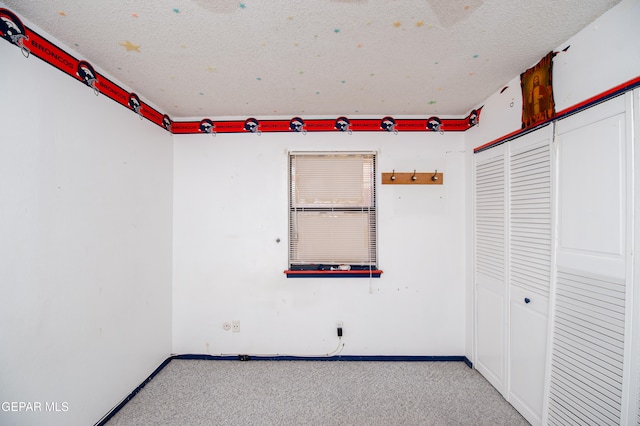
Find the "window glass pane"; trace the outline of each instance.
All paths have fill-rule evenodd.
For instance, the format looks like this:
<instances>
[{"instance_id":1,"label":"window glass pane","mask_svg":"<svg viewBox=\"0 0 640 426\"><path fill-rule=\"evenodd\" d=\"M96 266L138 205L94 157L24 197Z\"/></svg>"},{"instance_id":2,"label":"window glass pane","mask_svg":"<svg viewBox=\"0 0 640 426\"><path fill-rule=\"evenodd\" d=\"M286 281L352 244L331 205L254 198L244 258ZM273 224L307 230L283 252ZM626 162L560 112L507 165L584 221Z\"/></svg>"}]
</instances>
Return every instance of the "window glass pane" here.
<instances>
[{"instance_id":1,"label":"window glass pane","mask_svg":"<svg viewBox=\"0 0 640 426\"><path fill-rule=\"evenodd\" d=\"M332 264L370 264L373 255L370 249L372 235L370 231L371 215L367 212L335 212L299 212L295 214L294 220L296 224L292 242L294 246L295 263L308 264L312 263L319 264L325 263Z\"/></svg>"},{"instance_id":2,"label":"window glass pane","mask_svg":"<svg viewBox=\"0 0 640 426\"><path fill-rule=\"evenodd\" d=\"M293 204L297 207L340 206L372 206L373 201L371 192L372 178L372 155L297 155L293 161L292 166L292 178Z\"/></svg>"}]
</instances>

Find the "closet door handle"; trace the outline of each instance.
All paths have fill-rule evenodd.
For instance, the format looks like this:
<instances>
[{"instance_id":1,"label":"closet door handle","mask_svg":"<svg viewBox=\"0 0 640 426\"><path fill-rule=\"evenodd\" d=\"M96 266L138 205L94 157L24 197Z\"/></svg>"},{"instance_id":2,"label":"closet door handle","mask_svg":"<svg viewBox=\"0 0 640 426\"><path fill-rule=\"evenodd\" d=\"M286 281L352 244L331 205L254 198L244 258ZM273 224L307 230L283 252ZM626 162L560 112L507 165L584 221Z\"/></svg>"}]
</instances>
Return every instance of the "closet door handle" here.
<instances>
[{"instance_id":1,"label":"closet door handle","mask_svg":"<svg viewBox=\"0 0 640 426\"><path fill-rule=\"evenodd\" d=\"M524 300L525 303L528 304L531 302L531 299L527 297L525 297Z\"/></svg>"}]
</instances>

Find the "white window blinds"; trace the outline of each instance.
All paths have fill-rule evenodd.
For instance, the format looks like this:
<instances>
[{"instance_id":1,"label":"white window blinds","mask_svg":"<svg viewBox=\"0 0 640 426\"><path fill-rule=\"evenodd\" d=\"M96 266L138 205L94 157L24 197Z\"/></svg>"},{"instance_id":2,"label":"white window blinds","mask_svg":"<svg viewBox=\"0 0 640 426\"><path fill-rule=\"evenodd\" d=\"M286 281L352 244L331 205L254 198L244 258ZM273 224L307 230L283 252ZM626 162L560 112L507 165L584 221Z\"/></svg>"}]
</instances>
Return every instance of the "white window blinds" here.
<instances>
[{"instance_id":1,"label":"white window blinds","mask_svg":"<svg viewBox=\"0 0 640 426\"><path fill-rule=\"evenodd\" d=\"M329 267L344 264L355 266L376 267L376 212L375 189L375 153L290 153L290 168L289 263L291 269L313 265Z\"/></svg>"}]
</instances>

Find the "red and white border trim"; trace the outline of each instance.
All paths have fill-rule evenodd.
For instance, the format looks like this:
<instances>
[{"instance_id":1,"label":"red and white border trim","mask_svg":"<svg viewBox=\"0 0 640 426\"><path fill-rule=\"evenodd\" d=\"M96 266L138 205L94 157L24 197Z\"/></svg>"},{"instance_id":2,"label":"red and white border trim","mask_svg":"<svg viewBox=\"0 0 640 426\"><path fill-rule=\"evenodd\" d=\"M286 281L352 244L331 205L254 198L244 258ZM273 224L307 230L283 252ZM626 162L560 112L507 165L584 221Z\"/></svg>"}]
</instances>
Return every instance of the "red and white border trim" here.
<instances>
[{"instance_id":1,"label":"red and white border trim","mask_svg":"<svg viewBox=\"0 0 640 426\"><path fill-rule=\"evenodd\" d=\"M479 123L481 107L470 112L467 117L451 119L435 117L420 119L398 119L388 116L378 119L350 119L343 116L335 118L303 120L300 116L289 119L261 120L252 117L245 120L220 120L205 118L195 121L173 121L168 115L158 111L142 100L138 94L128 92L98 72L86 61L77 59L23 24L14 13L4 8L0 8L0 36L20 48L25 56L33 55L55 67L59 70L89 86L95 93L104 95L136 113L140 116L175 134L224 133L300 132L325 132L382 131L391 132L420 131L433 132L465 131Z\"/></svg>"}]
</instances>

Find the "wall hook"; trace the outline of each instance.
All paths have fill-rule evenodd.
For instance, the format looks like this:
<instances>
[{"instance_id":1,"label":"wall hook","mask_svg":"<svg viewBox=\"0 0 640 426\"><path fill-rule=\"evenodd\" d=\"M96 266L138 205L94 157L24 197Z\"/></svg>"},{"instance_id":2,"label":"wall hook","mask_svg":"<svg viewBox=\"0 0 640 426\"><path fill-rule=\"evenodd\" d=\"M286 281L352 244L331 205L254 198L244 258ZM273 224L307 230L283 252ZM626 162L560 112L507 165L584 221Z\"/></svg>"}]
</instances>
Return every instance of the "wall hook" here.
<instances>
[{"instance_id":1,"label":"wall hook","mask_svg":"<svg viewBox=\"0 0 640 426\"><path fill-rule=\"evenodd\" d=\"M95 95L98 96L99 96L99 90L97 86L97 79L91 79L89 83L90 86L93 90Z\"/></svg>"},{"instance_id":2,"label":"wall hook","mask_svg":"<svg viewBox=\"0 0 640 426\"><path fill-rule=\"evenodd\" d=\"M390 184L395 185L399 184L418 185L443 185L443 173L433 172L422 172L418 173L415 169L411 172L400 172L396 173L395 169L391 172L383 172L381 178L381 184L385 185Z\"/></svg>"},{"instance_id":3,"label":"wall hook","mask_svg":"<svg viewBox=\"0 0 640 426\"><path fill-rule=\"evenodd\" d=\"M29 58L30 52L30 50L24 45L24 41L28 41L28 36L20 35L16 35L16 43L20 48L22 53L25 58Z\"/></svg>"}]
</instances>

